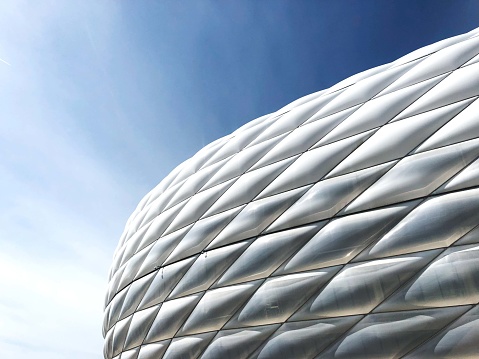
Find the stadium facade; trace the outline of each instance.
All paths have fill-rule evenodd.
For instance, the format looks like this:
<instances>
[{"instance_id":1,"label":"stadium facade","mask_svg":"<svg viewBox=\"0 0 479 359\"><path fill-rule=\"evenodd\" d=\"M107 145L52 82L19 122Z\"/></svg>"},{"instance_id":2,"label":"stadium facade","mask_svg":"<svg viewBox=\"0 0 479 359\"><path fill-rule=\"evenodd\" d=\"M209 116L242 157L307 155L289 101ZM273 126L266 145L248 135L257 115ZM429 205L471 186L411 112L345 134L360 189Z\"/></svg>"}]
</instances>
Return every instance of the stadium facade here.
<instances>
[{"instance_id":1,"label":"stadium facade","mask_svg":"<svg viewBox=\"0 0 479 359\"><path fill-rule=\"evenodd\" d=\"M357 74L330 88L299 99L276 112L250 122L228 136L215 141L175 169L143 199L129 219L114 256L107 293L104 319L105 359L212 358L479 358L479 29L470 32L424 47L388 64Z\"/></svg>"}]
</instances>

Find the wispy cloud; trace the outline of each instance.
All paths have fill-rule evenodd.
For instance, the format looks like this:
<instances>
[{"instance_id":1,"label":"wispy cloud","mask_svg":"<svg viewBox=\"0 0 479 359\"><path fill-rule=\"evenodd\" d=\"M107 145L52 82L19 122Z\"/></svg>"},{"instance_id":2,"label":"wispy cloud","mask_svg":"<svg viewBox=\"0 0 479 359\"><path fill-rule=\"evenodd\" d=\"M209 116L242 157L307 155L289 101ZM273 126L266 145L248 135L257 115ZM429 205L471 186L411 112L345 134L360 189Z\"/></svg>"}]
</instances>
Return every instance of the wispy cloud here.
<instances>
[{"instance_id":1,"label":"wispy cloud","mask_svg":"<svg viewBox=\"0 0 479 359\"><path fill-rule=\"evenodd\" d=\"M0 58L0 62L2 62L7 65L10 66L11 66L11 64L3 59Z\"/></svg>"}]
</instances>

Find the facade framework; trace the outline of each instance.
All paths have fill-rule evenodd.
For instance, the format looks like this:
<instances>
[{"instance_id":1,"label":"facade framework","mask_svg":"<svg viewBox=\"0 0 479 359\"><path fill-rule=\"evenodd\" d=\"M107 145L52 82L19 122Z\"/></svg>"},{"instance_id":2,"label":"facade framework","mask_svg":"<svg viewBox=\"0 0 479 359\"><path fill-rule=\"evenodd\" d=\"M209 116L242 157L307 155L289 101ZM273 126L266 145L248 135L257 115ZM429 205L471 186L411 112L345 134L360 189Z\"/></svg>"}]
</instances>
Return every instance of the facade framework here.
<instances>
[{"instance_id":1,"label":"facade framework","mask_svg":"<svg viewBox=\"0 0 479 359\"><path fill-rule=\"evenodd\" d=\"M357 74L330 88L299 99L276 112L257 119L209 145L174 170L142 200L128 221L114 256L106 299L104 322L105 359L212 358L479 358L479 29L470 32L424 47L388 64Z\"/></svg>"}]
</instances>

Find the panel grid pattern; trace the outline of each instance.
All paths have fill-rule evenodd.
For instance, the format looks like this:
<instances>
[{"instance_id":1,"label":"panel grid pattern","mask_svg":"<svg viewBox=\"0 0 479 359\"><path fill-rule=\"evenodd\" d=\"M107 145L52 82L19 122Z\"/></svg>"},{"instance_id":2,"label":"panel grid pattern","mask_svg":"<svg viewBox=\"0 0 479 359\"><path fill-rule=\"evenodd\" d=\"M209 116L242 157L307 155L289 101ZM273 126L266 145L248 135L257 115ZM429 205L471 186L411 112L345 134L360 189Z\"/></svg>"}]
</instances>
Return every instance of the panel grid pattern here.
<instances>
[{"instance_id":1,"label":"panel grid pattern","mask_svg":"<svg viewBox=\"0 0 479 359\"><path fill-rule=\"evenodd\" d=\"M479 357L479 113L479 29L420 49L394 62L357 74L326 90L302 98L272 114L258 118L225 137L215 141L176 168L142 200L129 219L114 255L106 298L103 331L105 337L104 356L108 359L209 358L466 358Z\"/></svg>"}]
</instances>

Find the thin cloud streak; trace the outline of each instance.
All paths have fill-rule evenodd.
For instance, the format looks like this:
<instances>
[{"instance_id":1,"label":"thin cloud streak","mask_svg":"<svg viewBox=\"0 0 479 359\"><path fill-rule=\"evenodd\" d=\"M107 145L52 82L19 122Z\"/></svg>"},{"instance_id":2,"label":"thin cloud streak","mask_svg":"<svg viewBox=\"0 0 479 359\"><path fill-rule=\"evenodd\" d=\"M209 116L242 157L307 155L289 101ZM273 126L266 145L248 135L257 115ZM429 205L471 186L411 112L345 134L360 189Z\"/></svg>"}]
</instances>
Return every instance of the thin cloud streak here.
<instances>
[{"instance_id":1,"label":"thin cloud streak","mask_svg":"<svg viewBox=\"0 0 479 359\"><path fill-rule=\"evenodd\" d=\"M8 62L0 58L0 61L8 65L9 66L10 66L12 65Z\"/></svg>"}]
</instances>

